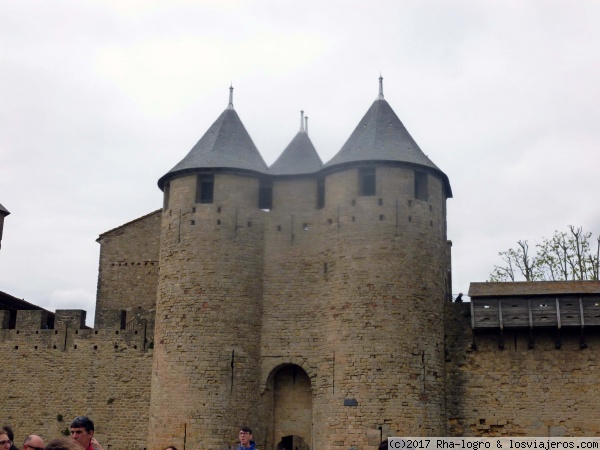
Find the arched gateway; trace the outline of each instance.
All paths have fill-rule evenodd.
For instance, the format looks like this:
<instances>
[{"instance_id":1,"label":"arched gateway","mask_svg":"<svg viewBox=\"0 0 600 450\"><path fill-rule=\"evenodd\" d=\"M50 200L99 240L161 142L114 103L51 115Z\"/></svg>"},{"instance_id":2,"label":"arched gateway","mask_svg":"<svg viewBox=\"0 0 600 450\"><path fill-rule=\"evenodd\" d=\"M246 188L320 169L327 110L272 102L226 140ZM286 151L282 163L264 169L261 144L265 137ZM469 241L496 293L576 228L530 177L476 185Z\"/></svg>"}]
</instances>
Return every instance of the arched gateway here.
<instances>
[{"instance_id":1,"label":"arched gateway","mask_svg":"<svg viewBox=\"0 0 600 450\"><path fill-rule=\"evenodd\" d=\"M272 370L268 378L266 393L268 397L267 404L271 405L272 416L269 422L270 450L310 450L312 441L312 389L309 377L305 370L299 366L292 364L285 364Z\"/></svg>"}]
</instances>

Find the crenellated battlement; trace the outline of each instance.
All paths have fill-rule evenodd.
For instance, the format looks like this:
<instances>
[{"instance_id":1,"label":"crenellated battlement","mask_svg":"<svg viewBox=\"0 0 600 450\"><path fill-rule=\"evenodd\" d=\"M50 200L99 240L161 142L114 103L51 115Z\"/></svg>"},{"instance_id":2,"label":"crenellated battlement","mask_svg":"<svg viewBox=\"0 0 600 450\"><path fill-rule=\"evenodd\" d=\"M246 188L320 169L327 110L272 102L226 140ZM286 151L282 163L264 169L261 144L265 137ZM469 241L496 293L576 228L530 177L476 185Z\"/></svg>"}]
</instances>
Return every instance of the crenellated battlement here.
<instances>
[{"instance_id":1,"label":"crenellated battlement","mask_svg":"<svg viewBox=\"0 0 600 450\"><path fill-rule=\"evenodd\" d=\"M86 310L57 310L53 317L53 321L48 319L52 316L45 310L19 310L16 314L16 326L13 330L8 328L8 311L0 311L0 321L3 325L0 331L0 343L10 343L14 350L26 348L37 350L45 349L66 351L77 350L79 345L91 346L94 350L107 346L119 351L130 350L146 351L153 346L153 322L146 319L141 314L130 323L124 323L125 311L105 311L102 316L105 320L94 329L85 326ZM87 340L86 344L77 342Z\"/></svg>"},{"instance_id":2,"label":"crenellated battlement","mask_svg":"<svg viewBox=\"0 0 600 450\"><path fill-rule=\"evenodd\" d=\"M85 310L58 310L55 316L54 328L40 328L47 311L18 311L18 328L0 330L0 350L4 363L0 369L3 403L3 418L15 428L15 435L25 436L34 429L46 440L59 436L67 430L70 419L82 414L90 415L96 423L96 435L106 448L143 450L148 420L151 369L153 357L153 346L143 329L93 329L84 327ZM41 398L42 402L33 407L35 400ZM123 420L123 411L127 411L127 420Z\"/></svg>"},{"instance_id":3,"label":"crenellated battlement","mask_svg":"<svg viewBox=\"0 0 600 450\"><path fill-rule=\"evenodd\" d=\"M75 352L79 350L114 350L115 352L132 351L149 351L149 343L143 330L112 330L74 329L66 325L56 329L24 329L0 330L0 345L4 346L4 351L17 350L25 351L29 350Z\"/></svg>"}]
</instances>

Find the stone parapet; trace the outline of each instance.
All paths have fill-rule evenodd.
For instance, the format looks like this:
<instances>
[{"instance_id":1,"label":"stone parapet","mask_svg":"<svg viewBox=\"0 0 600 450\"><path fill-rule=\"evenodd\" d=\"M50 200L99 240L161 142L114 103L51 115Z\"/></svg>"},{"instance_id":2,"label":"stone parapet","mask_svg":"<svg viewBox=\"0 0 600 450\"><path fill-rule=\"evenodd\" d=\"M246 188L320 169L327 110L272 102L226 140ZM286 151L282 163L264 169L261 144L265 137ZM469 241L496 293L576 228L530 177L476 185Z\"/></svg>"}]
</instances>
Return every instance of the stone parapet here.
<instances>
[{"instance_id":1,"label":"stone parapet","mask_svg":"<svg viewBox=\"0 0 600 450\"><path fill-rule=\"evenodd\" d=\"M127 321L126 320L126 310L108 309L101 309L103 310L96 311L94 327L98 329L111 329L120 330L125 329Z\"/></svg>"},{"instance_id":2,"label":"stone parapet","mask_svg":"<svg viewBox=\"0 0 600 450\"><path fill-rule=\"evenodd\" d=\"M34 329L32 330L48 328L48 311L44 310L18 310L16 318L16 328L19 329Z\"/></svg>"},{"instance_id":3,"label":"stone parapet","mask_svg":"<svg viewBox=\"0 0 600 450\"><path fill-rule=\"evenodd\" d=\"M84 310L69 310L57 309L55 315L55 328L65 327L66 326L72 328L78 329L82 329L86 327L85 323L86 319L87 312Z\"/></svg>"}]
</instances>

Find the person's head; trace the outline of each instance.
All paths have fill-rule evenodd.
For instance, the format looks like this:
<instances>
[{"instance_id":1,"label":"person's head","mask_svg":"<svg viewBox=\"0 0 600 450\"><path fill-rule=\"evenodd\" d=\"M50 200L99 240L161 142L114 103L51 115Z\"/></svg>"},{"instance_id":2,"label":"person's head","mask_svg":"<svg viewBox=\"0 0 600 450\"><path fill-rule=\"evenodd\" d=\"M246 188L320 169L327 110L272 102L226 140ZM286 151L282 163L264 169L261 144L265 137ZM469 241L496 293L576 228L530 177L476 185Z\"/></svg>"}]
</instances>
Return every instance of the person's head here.
<instances>
[{"instance_id":1,"label":"person's head","mask_svg":"<svg viewBox=\"0 0 600 450\"><path fill-rule=\"evenodd\" d=\"M30 435L24 440L23 445L23 450L44 450L45 444L43 440L40 436L34 435Z\"/></svg>"},{"instance_id":2,"label":"person's head","mask_svg":"<svg viewBox=\"0 0 600 450\"><path fill-rule=\"evenodd\" d=\"M4 425L0 430L0 432L5 432L10 440L13 441L14 441L14 433L11 427L7 425Z\"/></svg>"},{"instance_id":3,"label":"person's head","mask_svg":"<svg viewBox=\"0 0 600 450\"><path fill-rule=\"evenodd\" d=\"M0 450L9 450L12 444L12 441L4 430L0 430Z\"/></svg>"},{"instance_id":4,"label":"person's head","mask_svg":"<svg viewBox=\"0 0 600 450\"><path fill-rule=\"evenodd\" d=\"M71 439L67 438L57 438L49 442L45 448L45 450L80 450L83 448L78 443Z\"/></svg>"},{"instance_id":5,"label":"person's head","mask_svg":"<svg viewBox=\"0 0 600 450\"><path fill-rule=\"evenodd\" d=\"M0 450L8 450L12 444L12 441L8 436L4 430L0 430Z\"/></svg>"},{"instance_id":6,"label":"person's head","mask_svg":"<svg viewBox=\"0 0 600 450\"><path fill-rule=\"evenodd\" d=\"M88 417L84 416L77 416L71 424L70 429L72 439L78 443L86 449L89 445L91 440L94 434L94 424Z\"/></svg>"},{"instance_id":7,"label":"person's head","mask_svg":"<svg viewBox=\"0 0 600 450\"><path fill-rule=\"evenodd\" d=\"M250 442L252 439L252 430L248 427L245 426L240 429L239 434L239 438L241 445L245 447L249 447L250 446Z\"/></svg>"}]
</instances>

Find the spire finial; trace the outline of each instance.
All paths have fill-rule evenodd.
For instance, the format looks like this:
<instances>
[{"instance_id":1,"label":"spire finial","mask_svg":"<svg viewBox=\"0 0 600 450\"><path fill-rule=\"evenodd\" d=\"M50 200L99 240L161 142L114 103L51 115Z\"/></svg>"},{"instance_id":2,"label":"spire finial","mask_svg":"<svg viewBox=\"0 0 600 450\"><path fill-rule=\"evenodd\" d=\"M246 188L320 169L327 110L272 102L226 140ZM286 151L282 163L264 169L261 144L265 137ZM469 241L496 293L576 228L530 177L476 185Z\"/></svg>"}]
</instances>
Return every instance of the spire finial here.
<instances>
[{"instance_id":1,"label":"spire finial","mask_svg":"<svg viewBox=\"0 0 600 450\"><path fill-rule=\"evenodd\" d=\"M307 135L308 133L308 116L305 116L305 131Z\"/></svg>"},{"instance_id":2,"label":"spire finial","mask_svg":"<svg viewBox=\"0 0 600 450\"><path fill-rule=\"evenodd\" d=\"M233 104L233 87L231 83L229 90L230 90L229 98L229 102L228 109L234 109Z\"/></svg>"},{"instance_id":3,"label":"spire finial","mask_svg":"<svg viewBox=\"0 0 600 450\"><path fill-rule=\"evenodd\" d=\"M378 98L379 100L383 100L384 99L383 90L383 78L380 72L379 83L379 93Z\"/></svg>"},{"instance_id":4,"label":"spire finial","mask_svg":"<svg viewBox=\"0 0 600 450\"><path fill-rule=\"evenodd\" d=\"M300 131L304 131L304 111L302 110L300 111L301 115L300 126Z\"/></svg>"}]
</instances>

